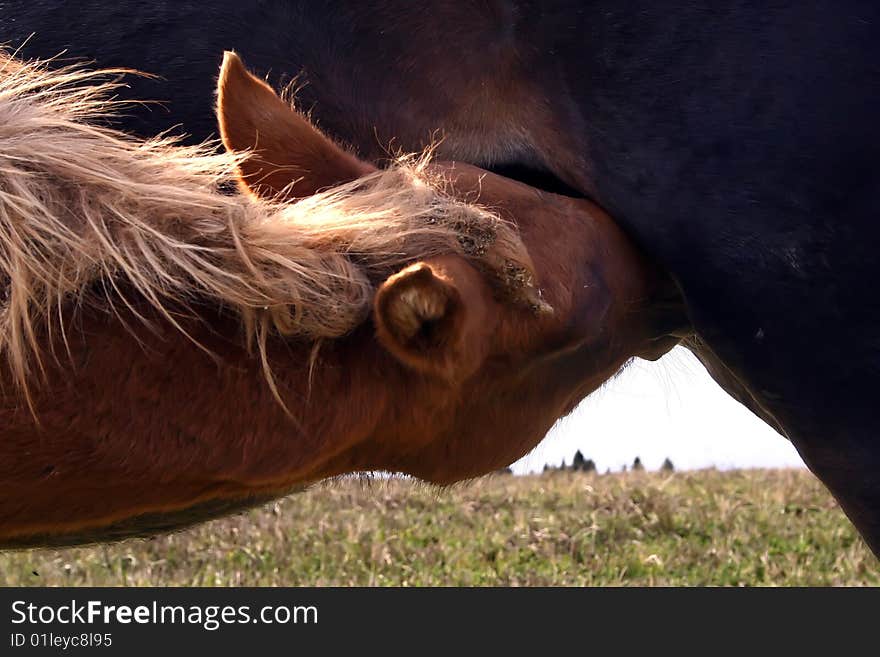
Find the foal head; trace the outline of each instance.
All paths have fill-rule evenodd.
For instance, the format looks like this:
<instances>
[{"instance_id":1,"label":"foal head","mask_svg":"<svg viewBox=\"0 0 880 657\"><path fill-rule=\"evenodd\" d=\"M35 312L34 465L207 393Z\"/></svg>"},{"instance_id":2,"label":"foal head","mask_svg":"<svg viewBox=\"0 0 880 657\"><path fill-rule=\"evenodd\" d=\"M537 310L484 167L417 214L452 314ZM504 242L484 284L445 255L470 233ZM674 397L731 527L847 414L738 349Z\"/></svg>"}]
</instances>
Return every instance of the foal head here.
<instances>
[{"instance_id":1,"label":"foal head","mask_svg":"<svg viewBox=\"0 0 880 657\"><path fill-rule=\"evenodd\" d=\"M463 163L436 162L425 165L414 184L431 184L441 193L485 208L517 227L532 264L530 270L510 265L498 281L461 255L440 256L415 263L384 281L375 297L372 324L376 337L394 363L360 372L365 385L386 387L384 410L369 436L338 453L321 475L361 469L399 470L442 484L481 474L512 462L535 446L554 423L634 356L657 358L678 341L669 335L679 318L667 303L668 282L649 264L603 211L589 201L550 194ZM250 74L236 55L227 52L218 84L218 118L225 147L251 154L240 164L241 186L250 194L283 201L306 198L322 189L383 174L329 139L262 81ZM478 239L471 247L477 252L492 247ZM533 286L540 296L522 291ZM382 379L370 379L381 370Z\"/></svg>"}]
</instances>

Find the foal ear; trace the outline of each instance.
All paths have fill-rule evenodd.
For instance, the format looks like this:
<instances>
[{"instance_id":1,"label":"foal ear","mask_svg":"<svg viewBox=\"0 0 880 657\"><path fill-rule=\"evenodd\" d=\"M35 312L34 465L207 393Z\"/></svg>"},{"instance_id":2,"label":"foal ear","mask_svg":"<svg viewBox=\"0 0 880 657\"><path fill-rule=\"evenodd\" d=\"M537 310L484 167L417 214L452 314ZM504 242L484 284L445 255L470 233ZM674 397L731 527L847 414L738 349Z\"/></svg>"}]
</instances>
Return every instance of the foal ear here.
<instances>
[{"instance_id":1,"label":"foal ear","mask_svg":"<svg viewBox=\"0 0 880 657\"><path fill-rule=\"evenodd\" d=\"M399 360L413 369L441 376L449 380L461 379L473 373L482 363L487 352L497 316L490 293L479 273L459 257L446 256L415 264L390 277L379 289L374 300L374 317L379 341Z\"/></svg>"},{"instance_id":2,"label":"foal ear","mask_svg":"<svg viewBox=\"0 0 880 657\"><path fill-rule=\"evenodd\" d=\"M240 58L233 51L224 53L218 84L217 114L223 145L230 151L251 151L251 155L239 165L240 185L260 197L287 200L309 196L320 190L357 179L376 170L373 166L348 153L324 135L301 114L278 96L268 84L248 72Z\"/></svg>"}]
</instances>

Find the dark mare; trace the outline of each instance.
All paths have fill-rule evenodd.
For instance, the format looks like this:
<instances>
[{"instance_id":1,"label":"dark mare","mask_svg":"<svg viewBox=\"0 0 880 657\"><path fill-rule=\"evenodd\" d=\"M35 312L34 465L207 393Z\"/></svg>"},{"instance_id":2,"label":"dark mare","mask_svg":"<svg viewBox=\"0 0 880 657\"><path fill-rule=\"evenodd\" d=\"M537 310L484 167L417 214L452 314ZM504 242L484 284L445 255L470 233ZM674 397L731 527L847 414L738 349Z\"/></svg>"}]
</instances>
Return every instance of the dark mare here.
<instances>
[{"instance_id":1,"label":"dark mare","mask_svg":"<svg viewBox=\"0 0 880 657\"><path fill-rule=\"evenodd\" d=\"M291 1L59 2L16 0L0 3L0 40L17 45L34 32L22 55L48 57L67 47L68 55L94 58L101 66L133 66L165 77L132 86L132 96L169 100L167 107L135 108L125 127L149 134L179 122L197 140L214 133L211 78L223 49L238 49L250 67L278 82L296 76L297 102L327 131L372 160L386 156L388 147L416 150L441 134L440 155L520 174L524 178L595 199L619 221L635 241L675 278L687 305L691 325L682 337L726 390L791 439L809 466L829 487L875 552L880 554L880 442L875 401L880 375L880 293L872 286L880 277L878 213L880 198L880 4L866 0L782 0L773 3L724 0L709 2L637 0L460 2L397 0L327 4Z\"/></svg>"}]
</instances>

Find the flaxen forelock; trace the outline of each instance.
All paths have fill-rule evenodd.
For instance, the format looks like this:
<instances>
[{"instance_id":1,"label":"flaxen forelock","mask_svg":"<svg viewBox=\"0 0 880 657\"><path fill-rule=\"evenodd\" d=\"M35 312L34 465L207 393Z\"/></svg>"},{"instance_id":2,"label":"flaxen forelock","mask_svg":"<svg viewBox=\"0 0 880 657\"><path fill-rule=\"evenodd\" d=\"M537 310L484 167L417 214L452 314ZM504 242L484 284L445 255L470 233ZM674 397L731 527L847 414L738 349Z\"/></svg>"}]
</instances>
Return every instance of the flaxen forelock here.
<instances>
[{"instance_id":1,"label":"flaxen forelock","mask_svg":"<svg viewBox=\"0 0 880 657\"><path fill-rule=\"evenodd\" d=\"M0 283L4 286L0 316L0 346L15 380L25 390L34 370L42 370L39 331L64 331L63 317L69 303L110 302L138 313L130 289L182 331L176 316L200 298L237 311L251 343L258 345L272 386L264 349L271 332L313 340L341 337L360 324L368 314L376 285L392 272L416 260L445 253L461 253L493 276L514 300L534 307L539 295L533 285L529 257L513 226L476 204L460 202L443 193L443 183L426 175L427 158L404 158L394 167L291 204L275 204L220 190L234 179L238 155L216 153L213 145L183 146L168 137L141 141L99 125L95 119L114 113L113 92L120 86L119 71L91 71L74 66L53 70L43 63L23 63L0 54Z\"/></svg>"}]
</instances>

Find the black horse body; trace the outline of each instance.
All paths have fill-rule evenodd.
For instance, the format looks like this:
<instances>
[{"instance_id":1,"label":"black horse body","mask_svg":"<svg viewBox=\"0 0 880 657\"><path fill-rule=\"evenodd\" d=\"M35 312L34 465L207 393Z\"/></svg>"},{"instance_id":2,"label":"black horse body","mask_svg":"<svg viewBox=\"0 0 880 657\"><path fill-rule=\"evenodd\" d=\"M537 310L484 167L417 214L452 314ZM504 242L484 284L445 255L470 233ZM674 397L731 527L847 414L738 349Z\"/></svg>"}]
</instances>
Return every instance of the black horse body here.
<instances>
[{"instance_id":1,"label":"black horse body","mask_svg":"<svg viewBox=\"0 0 880 657\"><path fill-rule=\"evenodd\" d=\"M214 134L213 89L223 49L237 49L248 65L278 83L298 76L298 103L311 111L323 128L369 157L382 157L393 137L402 149L417 149L442 132L441 153L486 165L523 167L549 174L605 206L645 250L671 273L684 296L694 334L686 340L724 387L792 440L809 466L828 485L876 553L880 553L880 425L875 402L880 376L880 224L880 4L865 0L713 0L484 1L393 0L371 3L312 3L289 0L138 2L0 0L0 39L16 47L33 32L22 56L86 56L102 66L132 66L165 78L132 82L131 97L167 100L166 106L134 109L123 127L147 135L178 125L198 141Z\"/></svg>"}]
</instances>

